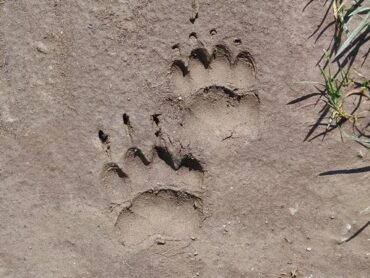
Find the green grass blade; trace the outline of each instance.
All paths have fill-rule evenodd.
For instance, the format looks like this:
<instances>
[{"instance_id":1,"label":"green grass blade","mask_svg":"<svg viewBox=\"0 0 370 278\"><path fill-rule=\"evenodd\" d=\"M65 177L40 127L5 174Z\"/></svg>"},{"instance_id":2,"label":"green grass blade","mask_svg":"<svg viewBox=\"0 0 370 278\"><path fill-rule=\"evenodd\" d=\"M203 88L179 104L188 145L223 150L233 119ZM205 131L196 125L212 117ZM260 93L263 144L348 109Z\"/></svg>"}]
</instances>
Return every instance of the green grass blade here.
<instances>
[{"instance_id":1,"label":"green grass blade","mask_svg":"<svg viewBox=\"0 0 370 278\"><path fill-rule=\"evenodd\" d=\"M364 144L370 144L370 140L362 140L359 138L355 136L350 136L349 138L353 141Z\"/></svg>"},{"instance_id":2,"label":"green grass blade","mask_svg":"<svg viewBox=\"0 0 370 278\"><path fill-rule=\"evenodd\" d=\"M348 16L350 18L358 14L362 14L363 13L368 12L370 11L370 7L358 7L358 8L351 12Z\"/></svg>"},{"instance_id":3,"label":"green grass blade","mask_svg":"<svg viewBox=\"0 0 370 278\"><path fill-rule=\"evenodd\" d=\"M343 134L348 138L353 141L364 145L368 147L370 147L366 145L370 144L370 139L368 140L359 138L359 137L352 135L350 135L343 131Z\"/></svg>"},{"instance_id":4,"label":"green grass blade","mask_svg":"<svg viewBox=\"0 0 370 278\"><path fill-rule=\"evenodd\" d=\"M343 51L347 49L347 48L360 33L365 29L370 26L369 17L370 19L370 13L367 14L367 15L352 32L349 34L347 39L342 45L338 51L338 52L334 58L336 58L343 53Z\"/></svg>"}]
</instances>

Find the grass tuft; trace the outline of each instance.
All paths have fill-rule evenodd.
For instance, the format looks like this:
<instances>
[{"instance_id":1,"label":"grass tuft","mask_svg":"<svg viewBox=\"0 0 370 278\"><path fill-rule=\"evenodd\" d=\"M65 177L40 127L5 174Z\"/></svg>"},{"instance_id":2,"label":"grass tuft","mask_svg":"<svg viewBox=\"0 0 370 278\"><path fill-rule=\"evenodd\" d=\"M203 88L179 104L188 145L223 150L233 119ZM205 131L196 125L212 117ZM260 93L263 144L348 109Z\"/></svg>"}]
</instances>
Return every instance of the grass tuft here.
<instances>
[{"instance_id":1,"label":"grass tuft","mask_svg":"<svg viewBox=\"0 0 370 278\"><path fill-rule=\"evenodd\" d=\"M363 6L362 1L351 1L351 4L347 4L348 0L333 0L333 14L341 35L345 34L345 41L341 45L336 54L334 58L335 59L341 55L358 37L367 32L370 26L370 6ZM350 24L351 21L356 21L355 26L351 31ZM369 4L370 4L370 1L365 1Z\"/></svg>"}]
</instances>

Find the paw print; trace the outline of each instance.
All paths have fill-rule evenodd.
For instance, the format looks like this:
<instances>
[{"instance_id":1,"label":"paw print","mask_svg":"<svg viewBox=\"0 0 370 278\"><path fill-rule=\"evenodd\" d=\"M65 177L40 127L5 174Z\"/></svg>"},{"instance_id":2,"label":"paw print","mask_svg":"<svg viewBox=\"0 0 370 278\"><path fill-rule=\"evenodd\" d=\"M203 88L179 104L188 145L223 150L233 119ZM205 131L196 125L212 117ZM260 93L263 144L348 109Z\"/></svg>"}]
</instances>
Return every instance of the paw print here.
<instances>
[{"instance_id":1,"label":"paw print","mask_svg":"<svg viewBox=\"0 0 370 278\"><path fill-rule=\"evenodd\" d=\"M149 154L142 151L140 146L134 145L127 149L123 155L115 155L116 150L111 145L110 135L101 130L97 132L103 150L106 154L106 158L101 175L107 193L111 202L110 209L115 218L115 229L123 245L136 245L154 241L159 237L171 240L182 240L196 233L200 226L203 213L201 194L204 171L204 165L185 148L175 153L163 138L160 125L160 115L155 114L151 116L153 124L152 148ZM135 126L130 122L127 114L123 114L123 122L128 136L132 142L136 142L134 136L141 132L135 132ZM122 157L117 161L112 161L114 157Z\"/></svg>"},{"instance_id":2,"label":"paw print","mask_svg":"<svg viewBox=\"0 0 370 278\"><path fill-rule=\"evenodd\" d=\"M111 203L110 209L115 218L114 226L121 243L128 246L136 246L141 245L145 248L157 240L181 240L187 240L201 232L201 225L205 217L202 195L205 163L198 159L200 152L216 152L220 142L230 139L240 138L248 143L258 138L258 120L260 101L256 85L256 64L250 52L244 50L234 53L224 44L218 44L209 51L202 45L191 50L188 56L173 60L171 67L171 82L176 98L168 99L161 112L147 117L152 121L151 139L139 130L126 113L122 115L123 124L132 146L122 153L113 148L109 135L102 130L98 131L98 137L106 157L101 176Z\"/></svg>"},{"instance_id":3,"label":"paw print","mask_svg":"<svg viewBox=\"0 0 370 278\"><path fill-rule=\"evenodd\" d=\"M210 87L221 87L229 91L237 93L241 95L247 93L256 93L256 89L252 89L255 84L256 78L256 64L252 55L247 51L241 51L235 56L226 45L218 44L213 48L210 54L205 47L194 48L184 62L183 58L175 60L172 64L172 84L175 92L184 97L195 94Z\"/></svg>"},{"instance_id":4,"label":"paw print","mask_svg":"<svg viewBox=\"0 0 370 278\"><path fill-rule=\"evenodd\" d=\"M182 116L183 136L187 133L196 134L196 138L191 139L199 142L222 141L232 138L242 138L248 141L254 141L258 136L258 120L260 101L256 85L256 64L252 55L247 51L240 51L235 56L225 44L217 44L210 53L205 47L194 48L188 57L174 60L171 67L171 82L175 93L181 101L181 105L184 112Z\"/></svg>"}]
</instances>

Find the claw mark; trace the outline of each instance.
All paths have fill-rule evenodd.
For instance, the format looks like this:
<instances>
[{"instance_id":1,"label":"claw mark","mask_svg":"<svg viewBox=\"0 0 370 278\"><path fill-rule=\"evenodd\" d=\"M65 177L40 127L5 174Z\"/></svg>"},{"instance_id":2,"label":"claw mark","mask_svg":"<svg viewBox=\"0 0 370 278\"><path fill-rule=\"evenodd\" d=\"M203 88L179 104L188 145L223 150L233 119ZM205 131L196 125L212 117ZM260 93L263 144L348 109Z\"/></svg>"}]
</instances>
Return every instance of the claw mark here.
<instances>
[{"instance_id":1,"label":"claw mark","mask_svg":"<svg viewBox=\"0 0 370 278\"><path fill-rule=\"evenodd\" d=\"M174 49L172 50L179 49L179 45L180 47L179 43L174 44L171 48Z\"/></svg>"},{"instance_id":2,"label":"claw mark","mask_svg":"<svg viewBox=\"0 0 370 278\"><path fill-rule=\"evenodd\" d=\"M189 39L193 39L197 40L198 38L198 37L196 32L192 32L191 34L190 32Z\"/></svg>"},{"instance_id":3,"label":"claw mark","mask_svg":"<svg viewBox=\"0 0 370 278\"><path fill-rule=\"evenodd\" d=\"M192 170L195 171L204 172L204 170L202 166L199 161L190 154L186 155L185 155L181 161L179 168L184 167L188 168L190 172Z\"/></svg>"},{"instance_id":4,"label":"claw mark","mask_svg":"<svg viewBox=\"0 0 370 278\"><path fill-rule=\"evenodd\" d=\"M189 71L187 67L184 63L183 61L179 60L175 60L172 65L172 68L173 70L178 69L182 72L183 77L185 77L188 73L189 75Z\"/></svg>"},{"instance_id":5,"label":"claw mark","mask_svg":"<svg viewBox=\"0 0 370 278\"><path fill-rule=\"evenodd\" d=\"M128 114L124 113L123 116L122 115L124 125L127 127L128 134L132 142L132 135L133 131L134 131L130 121L130 118Z\"/></svg>"},{"instance_id":6,"label":"claw mark","mask_svg":"<svg viewBox=\"0 0 370 278\"><path fill-rule=\"evenodd\" d=\"M238 61L243 61L247 63L251 68L253 71L254 75L256 75L257 71L256 63L253 56L249 52L245 51L243 51L237 55L236 59L236 63L240 62Z\"/></svg>"},{"instance_id":7,"label":"claw mark","mask_svg":"<svg viewBox=\"0 0 370 278\"><path fill-rule=\"evenodd\" d=\"M232 63L231 54L230 50L224 45L218 44L220 45L216 45L213 51L212 56L213 59L222 58L226 58L227 60L230 64Z\"/></svg>"},{"instance_id":8,"label":"claw mark","mask_svg":"<svg viewBox=\"0 0 370 278\"><path fill-rule=\"evenodd\" d=\"M150 117L152 117L152 121L154 122L156 126L159 126L160 121L159 117L162 115L157 113L155 114L154 114Z\"/></svg>"},{"instance_id":9,"label":"claw mark","mask_svg":"<svg viewBox=\"0 0 370 278\"><path fill-rule=\"evenodd\" d=\"M197 0L192 0L192 5L191 3L192 11L192 16L190 17L190 21L193 25L194 24L196 20L199 16L199 7L200 9L199 1Z\"/></svg>"},{"instance_id":10,"label":"claw mark","mask_svg":"<svg viewBox=\"0 0 370 278\"><path fill-rule=\"evenodd\" d=\"M138 157L145 166L147 166L151 163L150 162L145 156L141 150L139 148L133 147L128 150L126 154L126 157L131 157L129 156L136 158L134 157Z\"/></svg>"},{"instance_id":11,"label":"claw mark","mask_svg":"<svg viewBox=\"0 0 370 278\"><path fill-rule=\"evenodd\" d=\"M176 168L175 163L171 155L167 149L167 148L162 147L158 146L154 148L159 158L161 159L169 166L174 170L176 170L177 166Z\"/></svg>"},{"instance_id":12,"label":"claw mark","mask_svg":"<svg viewBox=\"0 0 370 278\"><path fill-rule=\"evenodd\" d=\"M121 178L128 178L128 176L117 164L113 162L108 162L104 167L105 172L112 172L116 174Z\"/></svg>"},{"instance_id":13,"label":"claw mark","mask_svg":"<svg viewBox=\"0 0 370 278\"><path fill-rule=\"evenodd\" d=\"M107 144L109 139L109 135L104 133L102 130L99 130L98 135L100 140L103 144Z\"/></svg>"},{"instance_id":14,"label":"claw mark","mask_svg":"<svg viewBox=\"0 0 370 278\"><path fill-rule=\"evenodd\" d=\"M210 63L210 57L207 50L204 48L198 48L196 49L195 49L191 52L190 59L195 59L202 63L205 69L206 69L209 67Z\"/></svg>"},{"instance_id":15,"label":"claw mark","mask_svg":"<svg viewBox=\"0 0 370 278\"><path fill-rule=\"evenodd\" d=\"M103 132L105 131L99 130L98 135L99 138L101 142L105 149L106 154L107 154L109 158L110 156L110 144L109 135L105 133Z\"/></svg>"}]
</instances>

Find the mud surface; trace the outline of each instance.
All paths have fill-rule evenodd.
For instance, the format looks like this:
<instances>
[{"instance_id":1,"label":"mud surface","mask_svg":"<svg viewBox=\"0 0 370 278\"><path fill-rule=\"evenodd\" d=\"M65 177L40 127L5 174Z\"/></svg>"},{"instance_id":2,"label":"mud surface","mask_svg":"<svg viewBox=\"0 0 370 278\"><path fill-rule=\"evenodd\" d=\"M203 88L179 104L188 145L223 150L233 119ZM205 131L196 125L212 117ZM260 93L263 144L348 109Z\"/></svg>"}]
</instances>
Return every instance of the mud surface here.
<instances>
[{"instance_id":1,"label":"mud surface","mask_svg":"<svg viewBox=\"0 0 370 278\"><path fill-rule=\"evenodd\" d=\"M319 116L320 106L306 106L302 103L286 104L312 90L296 82L303 80L321 80L316 65L324 48L329 45L333 30L330 26L317 41L311 35L322 20L329 3L314 1L303 10L308 1L196 0L112 0L108 1L6 0L0 5L0 104L0 277L257 277L323 277L370 277L370 227L349 242L339 245L370 219L370 171L346 171L355 168L362 169L370 164L370 156L359 145L341 142L338 132L331 132L325 139L303 140ZM360 59L354 67L364 73L369 73L369 63ZM331 23L330 15L323 23Z\"/></svg>"}]
</instances>

